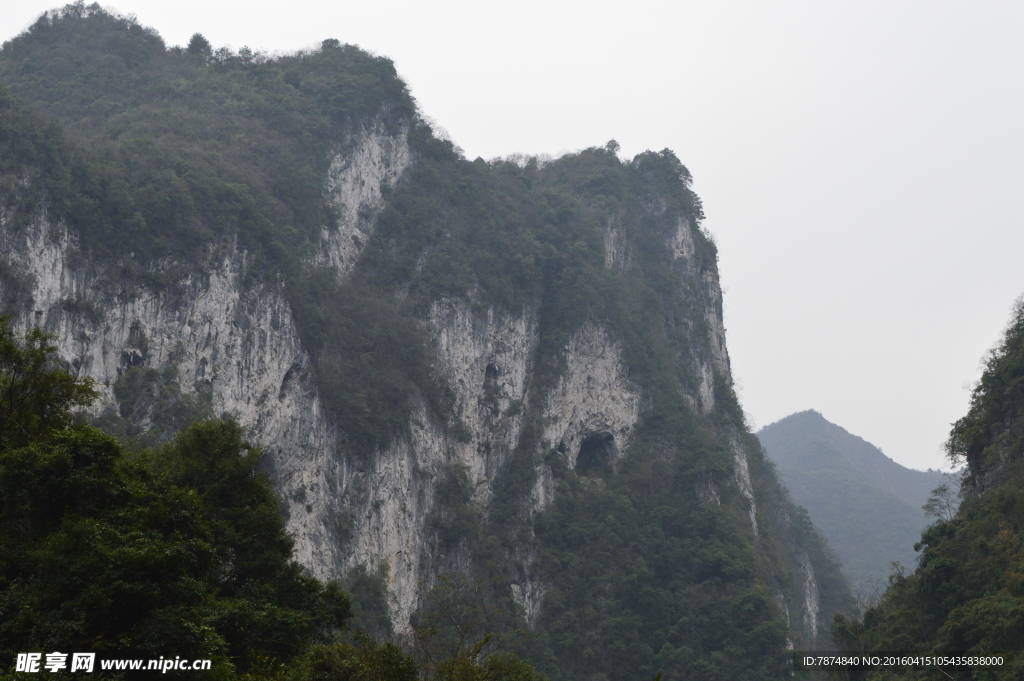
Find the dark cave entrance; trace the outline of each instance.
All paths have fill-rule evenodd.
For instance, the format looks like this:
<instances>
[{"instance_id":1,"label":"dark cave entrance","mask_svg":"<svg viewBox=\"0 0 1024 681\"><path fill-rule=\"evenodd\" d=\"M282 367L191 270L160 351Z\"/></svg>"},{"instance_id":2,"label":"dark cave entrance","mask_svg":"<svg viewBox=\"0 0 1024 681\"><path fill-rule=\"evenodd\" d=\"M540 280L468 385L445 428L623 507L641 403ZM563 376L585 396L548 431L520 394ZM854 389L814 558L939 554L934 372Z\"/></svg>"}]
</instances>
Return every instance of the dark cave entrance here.
<instances>
[{"instance_id":1,"label":"dark cave entrance","mask_svg":"<svg viewBox=\"0 0 1024 681\"><path fill-rule=\"evenodd\" d=\"M613 465L617 457L617 449L612 434L605 432L589 434L581 443L579 452L576 458L575 469L577 474L581 476L596 477L607 475L613 472Z\"/></svg>"}]
</instances>

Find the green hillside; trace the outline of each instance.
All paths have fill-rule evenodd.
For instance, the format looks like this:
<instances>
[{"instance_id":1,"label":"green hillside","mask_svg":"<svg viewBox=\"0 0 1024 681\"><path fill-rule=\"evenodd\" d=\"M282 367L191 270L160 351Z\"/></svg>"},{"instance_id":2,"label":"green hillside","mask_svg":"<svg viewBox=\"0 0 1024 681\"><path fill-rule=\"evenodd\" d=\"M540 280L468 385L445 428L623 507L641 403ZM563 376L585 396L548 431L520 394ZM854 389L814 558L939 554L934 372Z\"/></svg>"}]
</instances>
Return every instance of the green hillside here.
<instances>
[{"instance_id":1,"label":"green hillside","mask_svg":"<svg viewBox=\"0 0 1024 681\"><path fill-rule=\"evenodd\" d=\"M947 447L952 464L968 466L961 493L962 501L955 516L937 519L922 535L916 547L921 553L918 567L893 576L881 602L866 611L859 622L840 618L833 632L847 651L899 651L961 653L977 656L1004 655L1004 665L964 669L952 666L870 672L862 677L873 679L1024 679L1024 579L1024 334L1024 307L1019 306L999 348L988 358L983 376L973 393L969 413L954 424Z\"/></svg>"}]
</instances>

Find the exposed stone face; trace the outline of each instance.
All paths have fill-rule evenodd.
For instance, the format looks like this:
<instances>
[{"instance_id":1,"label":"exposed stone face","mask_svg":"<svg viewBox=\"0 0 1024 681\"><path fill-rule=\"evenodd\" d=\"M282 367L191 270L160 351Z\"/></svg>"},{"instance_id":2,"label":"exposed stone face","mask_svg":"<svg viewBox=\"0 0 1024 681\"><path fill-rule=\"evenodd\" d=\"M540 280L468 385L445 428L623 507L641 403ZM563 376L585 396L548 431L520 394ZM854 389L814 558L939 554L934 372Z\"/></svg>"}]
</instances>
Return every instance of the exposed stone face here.
<instances>
[{"instance_id":1,"label":"exposed stone face","mask_svg":"<svg viewBox=\"0 0 1024 681\"><path fill-rule=\"evenodd\" d=\"M345 545L345 553L330 563L329 574L335 577L363 562L373 569L387 562L393 622L400 633L407 629L409 617L418 607L421 582L430 582L434 553L428 544L427 521L433 508L435 483L452 463L464 465L476 490L475 501L482 507L490 497L491 483L499 467L518 441L527 384L538 337L536 313L527 309L518 314L501 313L491 308L480 311L462 300L441 300L432 306L427 321L436 353L437 368L455 392L455 411L469 432L466 443L448 435L422 405L413 416L409 437L397 438L386 449L364 459L350 454L339 457L341 486L334 496L342 501L342 516L352 519L351 539Z\"/></svg>"},{"instance_id":2,"label":"exposed stone face","mask_svg":"<svg viewBox=\"0 0 1024 681\"><path fill-rule=\"evenodd\" d=\"M801 543L801 532L795 527L794 519L789 510L781 506L776 506L765 511L772 516L766 524L771 526L775 539L787 548L781 559L784 566L771 566L768 580L775 602L783 614L789 628L788 647L793 648L794 637L806 644L820 641L819 635L828 636L826 623L822 622L822 594L819 588L819 580L806 546Z\"/></svg>"},{"instance_id":3,"label":"exposed stone face","mask_svg":"<svg viewBox=\"0 0 1024 681\"><path fill-rule=\"evenodd\" d=\"M339 469L339 484L331 495L342 507L335 517L348 518L352 525L348 540L338 542L339 548L329 556L322 554L318 567L329 577L335 578L362 563L374 569L385 563L388 567L388 584L391 597L391 613L396 630L402 633L407 629L410 616L419 604L420 583L428 576L422 573L421 557L426 547L426 523L433 505L434 481L443 475L445 466L452 461L452 447L443 432L432 421L426 409L420 408L415 413L410 436L396 439L384 450L366 458L341 455L334 466ZM331 516L327 513L312 522Z\"/></svg>"},{"instance_id":4,"label":"exposed stone face","mask_svg":"<svg viewBox=\"0 0 1024 681\"><path fill-rule=\"evenodd\" d=\"M711 414L715 407L715 381L726 380L732 375L725 339L722 296L716 270L702 269L697 261L693 227L683 218L669 240L669 247L683 275L684 282L690 282L698 303L697 316L703 321L706 334L697 347L704 351L691 354L690 362L698 381L697 393L691 396L691 405L706 415ZM720 433L734 453L734 481L748 503L748 513L753 534L757 536L759 532L756 515L757 509L749 468L748 454L739 427L733 424ZM703 498L718 503L719 495L713 489L701 494Z\"/></svg>"},{"instance_id":5,"label":"exposed stone face","mask_svg":"<svg viewBox=\"0 0 1024 681\"><path fill-rule=\"evenodd\" d=\"M527 398L527 390L539 337L539 323L536 309L525 308L514 314L489 308L477 312L471 304L461 300L442 300L432 306L427 323L434 343L439 371L456 393L455 413L468 428L471 440L456 446L458 460L469 468L471 481L476 485L478 502L486 503L490 496L490 484L507 456L517 445Z\"/></svg>"},{"instance_id":6,"label":"exposed stone face","mask_svg":"<svg viewBox=\"0 0 1024 681\"><path fill-rule=\"evenodd\" d=\"M694 237L694 227L686 220L681 218L669 239L669 246L685 286L692 291L697 303L695 318L703 322L707 332L700 345L703 352L694 353L690 359L699 381L698 393L693 396L693 403L703 414L710 414L715 407L715 376L726 377L730 375L730 364L726 346L722 309L722 295L716 271L703 269L698 261Z\"/></svg>"},{"instance_id":7,"label":"exposed stone face","mask_svg":"<svg viewBox=\"0 0 1024 681\"><path fill-rule=\"evenodd\" d=\"M316 263L334 268L341 277L351 270L373 230L375 217L383 203L384 194L398 179L412 160L408 140L408 124L402 124L397 134L388 134L386 120L379 116L337 149L328 170L326 189L339 215L338 224L322 230L323 246L315 258Z\"/></svg>"},{"instance_id":8,"label":"exposed stone face","mask_svg":"<svg viewBox=\"0 0 1024 681\"><path fill-rule=\"evenodd\" d=\"M325 413L290 309L280 285L245 286L242 275L248 256L232 242L212 247L204 264L187 268L175 294L119 286L110 266L79 263L77 237L43 215L28 228L13 232L4 215L0 242L9 261L32 285L32 305L14 321L21 330L37 324L56 335L62 358L82 376L93 377L101 396L95 408L97 413L118 407L112 386L130 366L163 369L174 366L182 392L209 393L213 414L233 414L250 438L265 448L265 460L284 502L288 531L296 540L296 558L320 578L335 578L350 561L339 543L347 519L341 499L350 484L353 466L337 449L337 434ZM365 242L351 237L370 234L373 216L380 210L386 185L393 183L410 163L406 126L390 134L379 117L365 130L346 141L331 162L327 188L340 218L337 227L325 230L316 261L336 268L340 277L350 270ZM67 312L67 301L76 301L75 311ZM99 316L81 313L82 308L99 312Z\"/></svg>"},{"instance_id":9,"label":"exposed stone face","mask_svg":"<svg viewBox=\"0 0 1024 681\"><path fill-rule=\"evenodd\" d=\"M286 300L276 287L245 290L238 275L245 262L245 253L234 252L217 259L211 258L205 273L187 275L180 283L181 295L160 294L144 289L110 292L99 285L103 275L70 266L78 243L63 227L41 220L17 234L3 233L4 243L10 259L34 280L33 306L14 321L23 329L37 324L57 336L62 358L82 376L92 377L101 396L98 410L117 404L111 387L129 366L177 367L179 381L186 391L205 386L212 390L214 413L234 413L243 425L259 433L281 431L293 412L309 409L304 401L301 408L260 409L272 400L276 405L293 397L283 379L293 366L301 368L305 360ZM68 300L87 305L94 315L68 308Z\"/></svg>"},{"instance_id":10,"label":"exposed stone face","mask_svg":"<svg viewBox=\"0 0 1024 681\"><path fill-rule=\"evenodd\" d=\"M387 563L393 621L401 633L418 605L422 585L434 578L438 558L425 529L433 508L436 483L453 463L466 467L480 509L491 499L495 476L522 437L524 414L540 414L542 449L558 451L567 467L585 475L589 465L615 466L627 447L645 404L641 389L630 377L619 345L606 328L590 323L571 336L563 350L564 369L548 391L530 392L540 335L538 307L504 310L460 299L435 301L424 320L434 348L436 369L454 391L455 412L463 427L459 438L440 425L423 404L416 409L407 433L381 451L359 452L340 449L336 430L322 404L292 313L280 284L246 285L243 275L249 255L232 242L216 245L200 268L189 268L174 294L146 289L122 290L105 266L79 262L77 237L43 215L30 227L14 233L0 215L0 245L10 261L31 280L32 305L15 319L20 330L38 324L56 335L62 359L80 375L93 377L101 394L96 413L119 406L112 387L129 366L175 370L182 392L209 395L213 414L231 413L261 447L285 508L287 530L296 539L296 558L318 578L337 578L361 563L372 569ZM397 181L412 160L405 129L391 133L379 118L341 145L331 164L326 186L339 215L338 224L324 229L314 263L334 268L340 278L350 272L370 235L389 186ZM687 398L696 412L708 416L715 410L715 382L729 377L718 274L697 262L694 227L681 219L668 244L674 255L682 293L693 299L695 333L688 361L698 384ZM735 483L747 500L753 532L758 533L756 506L742 433L737 428L721 434L735 455ZM606 234L606 266L622 270L629 262L629 245L620 226L610 222ZM524 577L512 592L531 622L541 607L545 586ZM532 509L539 510L552 500L556 486L549 466L540 466L532 493ZM801 615L808 627L817 628L817 593L810 561L805 560L807 593ZM710 480L699 492L705 503L720 503L720 492Z\"/></svg>"},{"instance_id":11,"label":"exposed stone face","mask_svg":"<svg viewBox=\"0 0 1024 681\"><path fill-rule=\"evenodd\" d=\"M818 617L820 612L819 593L813 567L805 552L801 552L801 573L803 605L803 622L804 630L810 633L811 638L817 638L819 627Z\"/></svg>"},{"instance_id":12,"label":"exposed stone face","mask_svg":"<svg viewBox=\"0 0 1024 681\"><path fill-rule=\"evenodd\" d=\"M438 368L456 394L455 411L468 428L468 443L445 435L425 408L414 416L411 438L400 438L365 464L366 468L346 475L341 495L355 523L354 540L340 566L343 570L365 562L372 567L388 562L394 621L400 631L418 604L419 583L432 579L429 566L433 557L425 527L433 505L434 483L451 463L465 465L476 491L476 503L482 508L491 497L493 478L520 438L539 329L535 310L527 308L516 314L486 308L481 310L462 300L441 300L431 308L428 323L437 353ZM589 327L572 336L565 352L567 371L543 404L541 421L548 424L543 437L543 447L564 449L567 463L572 468L582 440L591 434L611 434L617 452L623 452L640 412L640 391L628 380L619 349L602 329ZM512 589L527 613L537 614L544 587L528 580ZM555 485L547 468L539 472L533 496L535 510L552 499Z\"/></svg>"},{"instance_id":13,"label":"exposed stone face","mask_svg":"<svg viewBox=\"0 0 1024 681\"><path fill-rule=\"evenodd\" d=\"M639 419L641 404L640 390L629 378L618 346L602 328L594 326L587 326L572 336L565 350L565 369L555 386L546 397L542 420L545 425L542 440L544 450L554 449L560 453L568 469L579 468L580 458L595 449L602 452L599 456L613 466L629 444L631 431ZM555 488L549 469L543 469L533 491L533 507L538 510L553 499Z\"/></svg>"}]
</instances>

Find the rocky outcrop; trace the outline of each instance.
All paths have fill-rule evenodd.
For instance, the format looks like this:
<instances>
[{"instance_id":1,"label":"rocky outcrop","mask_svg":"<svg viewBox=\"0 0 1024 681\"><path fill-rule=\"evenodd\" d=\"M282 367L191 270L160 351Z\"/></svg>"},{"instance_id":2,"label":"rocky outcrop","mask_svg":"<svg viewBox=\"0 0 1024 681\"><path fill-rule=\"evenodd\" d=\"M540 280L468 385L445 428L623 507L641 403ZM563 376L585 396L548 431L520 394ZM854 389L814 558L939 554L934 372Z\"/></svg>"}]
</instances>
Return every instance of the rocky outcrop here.
<instances>
[{"instance_id":1,"label":"rocky outcrop","mask_svg":"<svg viewBox=\"0 0 1024 681\"><path fill-rule=\"evenodd\" d=\"M688 285L697 303L696 315L706 332L696 345L702 352L691 352L690 362L694 375L698 378L695 393L687 396L692 407L706 415L712 414L716 406L715 394L716 382L731 379L731 369L726 344L721 290L716 270L699 267L693 228L685 219L680 219L676 229L672 234L668 246L682 275L684 286ZM748 455L739 426L732 423L722 428L721 437L729 444L734 456L734 481L746 501L753 534L758 536L757 509L749 468ZM718 492L710 490L701 495L717 502Z\"/></svg>"},{"instance_id":2,"label":"rocky outcrop","mask_svg":"<svg viewBox=\"0 0 1024 681\"><path fill-rule=\"evenodd\" d=\"M77 236L42 212L27 228L12 229L10 216L0 215L0 239L8 268L29 288L29 300L20 300L14 324L22 329L38 325L56 336L62 359L82 377L92 377L100 394L95 412L116 411L119 405L113 387L131 367L155 369L172 376L182 392L205 396L211 415L231 414L266 451L265 460L284 501L288 530L296 540L296 556L315 576L335 578L350 561L340 555L340 540L348 530L339 500L353 471L337 448L337 437L318 396L308 353L304 350L282 287L274 283L251 286L244 278L249 255L235 243L222 243L210 248L205 262L186 266L171 261L157 262L156 270L186 272L170 290L127 284L118 278L116 263L83 262ZM411 161L405 125L390 133L380 118L343 143L332 160L326 188L335 205L339 223L325 230L315 261L336 268L340 277L350 270L370 233L388 185L396 180Z\"/></svg>"},{"instance_id":3,"label":"rocky outcrop","mask_svg":"<svg viewBox=\"0 0 1024 681\"><path fill-rule=\"evenodd\" d=\"M553 449L561 454L566 467L585 475L588 469L604 465L614 467L629 442L632 429L638 421L641 408L641 394L639 388L630 380L618 346L601 327L587 326L571 338L565 350L565 368L556 385L546 397L542 420L545 425L542 440L543 450ZM552 500L556 488L549 467L541 471L533 492L533 506L538 510Z\"/></svg>"},{"instance_id":4,"label":"rocky outcrop","mask_svg":"<svg viewBox=\"0 0 1024 681\"><path fill-rule=\"evenodd\" d=\"M400 123L398 133L388 133L388 123L383 116L377 116L339 147L333 155L327 174L325 189L338 215L337 224L323 227L321 248L314 258L317 263L333 268L342 277L351 270L372 233L375 218L383 203L384 195L399 178L411 160L408 138L408 123Z\"/></svg>"},{"instance_id":5,"label":"rocky outcrop","mask_svg":"<svg viewBox=\"0 0 1024 681\"><path fill-rule=\"evenodd\" d=\"M819 633L820 595L813 567L806 553L802 553L800 557L801 571L800 578L803 587L801 596L802 596L803 627L810 635L812 639L817 637Z\"/></svg>"},{"instance_id":6,"label":"rocky outcrop","mask_svg":"<svg viewBox=\"0 0 1024 681\"><path fill-rule=\"evenodd\" d=\"M433 306L428 321L437 354L438 369L455 391L455 410L469 434L462 440L446 435L424 407L415 414L410 437L401 438L362 464L343 457L339 497L353 525L347 555L333 565L336 574L361 563L374 567L387 562L394 621L400 631L418 604L421 583L431 581L429 534L425 527L433 506L434 481L441 478L450 464L465 466L479 507L484 508L492 493L492 480L519 440L528 399L533 357L539 339L536 310L525 309L515 314L489 308L478 310L463 300L442 300ZM590 327L573 336L565 352L567 371L541 407L541 422L546 423L542 446L560 451L571 469L588 451L588 443L599 443L612 463L623 452L640 412L640 393L628 378L618 348L600 328ZM537 613L544 586L527 581L513 589L526 614ZM533 495L534 508L540 509L555 492L549 468L540 470Z\"/></svg>"},{"instance_id":7,"label":"rocky outcrop","mask_svg":"<svg viewBox=\"0 0 1024 681\"><path fill-rule=\"evenodd\" d=\"M114 265L83 262L75 235L42 214L27 228L16 230L0 215L0 238L9 267L28 285L32 304L22 307L15 323L22 329L38 324L56 335L62 359L80 375L92 377L101 393L97 414L121 407L114 387L131 368L155 369L184 393L203 397L211 414L232 414L266 453L265 462L279 491L298 560L319 578L337 578L358 565L387 566L393 621L401 632L418 606L423 586L435 578L437 554L427 531L438 482L454 464L466 470L477 508L486 509L498 471L523 438L525 414L534 414L541 425L538 446L546 453L556 452L566 468L586 477L600 469L614 469L628 446L645 404L643 392L631 377L619 343L608 329L591 321L571 335L560 353L561 372L540 391L535 363L540 339L539 302L510 310L463 298L436 300L422 319L432 341L435 369L452 390L457 429L444 426L423 403L415 408L407 432L377 452L345 450L317 392L316 381L281 284L249 284L245 274L250 256L234 242L216 244L200 266L161 261L156 268L185 272L170 289L119 284ZM390 130L379 117L337 147L325 183L336 210L338 223L325 228L312 261L345 277L355 265L390 189L412 161L405 127ZM686 398L695 412L706 417L716 410L716 383L728 380L730 370L722 320L722 300L716 272L698 258L695 227L682 218L668 240L681 290L694 307L688 363L696 384ZM720 433L735 454L734 482L747 501L753 534L758 535L757 509L742 432L734 425ZM620 270L630 263L630 244L613 219L605 232L606 267ZM525 577L512 585L513 595L531 622L542 605L545 586ZM534 512L554 498L557 483L550 465L539 466L530 499ZM720 503L721 493L710 480L698 492L704 503ZM816 629L818 613L801 606L803 619ZM806 583L814 587L813 571L807 561Z\"/></svg>"}]
</instances>

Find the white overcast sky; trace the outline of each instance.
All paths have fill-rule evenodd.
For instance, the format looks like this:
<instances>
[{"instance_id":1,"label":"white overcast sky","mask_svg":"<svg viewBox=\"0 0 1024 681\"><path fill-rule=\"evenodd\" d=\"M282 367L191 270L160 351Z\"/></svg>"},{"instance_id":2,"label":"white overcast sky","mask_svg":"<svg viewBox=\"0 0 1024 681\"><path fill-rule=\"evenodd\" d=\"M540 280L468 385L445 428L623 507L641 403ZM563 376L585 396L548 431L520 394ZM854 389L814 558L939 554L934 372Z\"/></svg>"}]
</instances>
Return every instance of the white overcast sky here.
<instances>
[{"instance_id":1,"label":"white overcast sky","mask_svg":"<svg viewBox=\"0 0 1024 681\"><path fill-rule=\"evenodd\" d=\"M1024 2L757 0L589 2L321 1L116 0L106 6L156 28L169 45L186 44L192 32L201 32L214 44L285 53L332 37L392 58L422 109L472 158L524 153L556 154L618 140L626 157L647 149L672 148L690 169L707 214L705 225L718 241L729 348L742 404L761 427L798 410L813 408L905 465L920 468L944 466L941 448L952 422L963 415L984 354L996 343L1017 297L1024 291ZM0 40L10 39L55 4L44 0L4 0L0 16Z\"/></svg>"}]
</instances>

